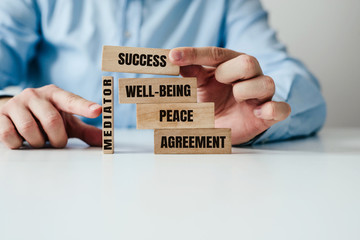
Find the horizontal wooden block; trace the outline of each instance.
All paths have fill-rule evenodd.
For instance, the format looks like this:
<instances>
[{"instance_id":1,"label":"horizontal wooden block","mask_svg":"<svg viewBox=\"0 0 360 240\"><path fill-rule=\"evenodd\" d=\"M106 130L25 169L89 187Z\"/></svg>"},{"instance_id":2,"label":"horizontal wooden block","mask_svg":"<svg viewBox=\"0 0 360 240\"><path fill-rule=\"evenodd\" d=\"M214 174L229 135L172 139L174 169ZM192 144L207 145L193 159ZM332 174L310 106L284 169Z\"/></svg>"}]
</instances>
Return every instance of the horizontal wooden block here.
<instances>
[{"instance_id":1,"label":"horizontal wooden block","mask_svg":"<svg viewBox=\"0 0 360 240\"><path fill-rule=\"evenodd\" d=\"M164 103L160 104L137 104L137 129L146 129L179 128L213 128L215 124L214 113L214 103Z\"/></svg>"},{"instance_id":2,"label":"horizontal wooden block","mask_svg":"<svg viewBox=\"0 0 360 240\"><path fill-rule=\"evenodd\" d=\"M103 77L102 80L102 95L103 99L102 108L102 145L103 153L106 154L113 154L114 152L114 129L113 120L114 116L113 111L113 106L114 96L113 92L114 90L113 86L114 80L113 82L113 77Z\"/></svg>"},{"instance_id":3,"label":"horizontal wooden block","mask_svg":"<svg viewBox=\"0 0 360 240\"><path fill-rule=\"evenodd\" d=\"M225 128L212 128L208 129L155 129L154 134L154 153L157 154L230 154L232 145L231 144L231 129Z\"/></svg>"},{"instance_id":4,"label":"horizontal wooden block","mask_svg":"<svg viewBox=\"0 0 360 240\"><path fill-rule=\"evenodd\" d=\"M172 75L179 75L180 67L171 63L169 59L169 54L170 50L166 49L144 48L127 47L113 46L103 46L102 67L102 71L118 72L139 73L149 74Z\"/></svg>"},{"instance_id":5,"label":"horizontal wooden block","mask_svg":"<svg viewBox=\"0 0 360 240\"><path fill-rule=\"evenodd\" d=\"M119 103L160 103L164 102L169 103L190 103L188 102L197 103L197 82L196 78L125 78L123 79L119 79Z\"/></svg>"}]
</instances>

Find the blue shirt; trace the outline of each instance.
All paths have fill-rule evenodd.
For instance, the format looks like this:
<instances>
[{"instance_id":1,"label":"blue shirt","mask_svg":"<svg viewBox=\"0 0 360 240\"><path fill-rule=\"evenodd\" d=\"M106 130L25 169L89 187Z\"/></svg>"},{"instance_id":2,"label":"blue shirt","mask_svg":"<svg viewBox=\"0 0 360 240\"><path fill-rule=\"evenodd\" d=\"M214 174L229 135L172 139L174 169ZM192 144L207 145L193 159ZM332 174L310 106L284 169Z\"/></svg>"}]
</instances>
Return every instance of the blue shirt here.
<instances>
[{"instance_id":1,"label":"blue shirt","mask_svg":"<svg viewBox=\"0 0 360 240\"><path fill-rule=\"evenodd\" d=\"M275 31L269 27L266 13L258 0L106 0L0 0L0 90L11 85L25 87L38 87L52 83L64 89L75 93L87 99L101 103L101 76L109 75L115 78L152 77L151 75L101 72L101 63L102 45L109 45L160 48L171 48L183 46L217 46L231 49L255 56L259 61L264 73L274 79L276 86L275 101L286 101L292 106L292 112L290 117L272 127L255 142L262 142L285 139L302 135L306 136L319 130L325 121L326 110L325 103L320 91L319 83L301 62L289 56L284 45L277 40ZM135 127L136 123L135 105L115 104L115 117L116 127ZM101 117L94 119L83 119L89 123L100 126ZM115 94L115 103L118 103L118 94Z\"/></svg>"}]
</instances>

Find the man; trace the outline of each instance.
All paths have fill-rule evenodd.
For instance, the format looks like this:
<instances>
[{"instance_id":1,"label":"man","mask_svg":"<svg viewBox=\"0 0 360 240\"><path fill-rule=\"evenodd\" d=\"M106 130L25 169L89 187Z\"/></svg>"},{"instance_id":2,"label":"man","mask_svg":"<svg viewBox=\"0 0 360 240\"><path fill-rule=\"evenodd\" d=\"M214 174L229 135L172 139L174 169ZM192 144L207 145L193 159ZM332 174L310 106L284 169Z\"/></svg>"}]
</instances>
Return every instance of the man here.
<instances>
[{"instance_id":1,"label":"man","mask_svg":"<svg viewBox=\"0 0 360 240\"><path fill-rule=\"evenodd\" d=\"M93 125L100 125L101 104L101 75L111 75L115 77L141 77L137 74L100 72L101 50L103 45L163 48L171 49L170 60L181 67L181 76L198 78L198 100L202 102L215 102L216 127L231 127L233 145L259 143L309 135L320 129L325 120L325 103L316 80L299 61L289 57L284 46L276 38L275 32L268 26L266 13L258 0L195 0L191 1L139 0L130 1L122 0L75 0L1 0L0 8L0 89L13 85L22 86L25 90L15 96L10 96L3 90L0 105L0 141L11 149L20 148L24 139L35 148L43 147L47 139L53 147L64 147L69 137L77 137L94 146L101 145L101 131ZM135 105L118 105L114 106L116 127L135 127ZM74 114L85 117L81 122Z\"/></svg>"}]
</instances>

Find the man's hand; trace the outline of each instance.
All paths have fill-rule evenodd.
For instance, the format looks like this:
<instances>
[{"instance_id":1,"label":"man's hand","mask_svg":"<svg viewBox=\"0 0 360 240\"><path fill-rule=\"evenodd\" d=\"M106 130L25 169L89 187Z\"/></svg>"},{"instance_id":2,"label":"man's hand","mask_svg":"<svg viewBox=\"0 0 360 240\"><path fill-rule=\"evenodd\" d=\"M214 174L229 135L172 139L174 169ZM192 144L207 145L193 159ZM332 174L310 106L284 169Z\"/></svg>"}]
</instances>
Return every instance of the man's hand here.
<instances>
[{"instance_id":1,"label":"man's hand","mask_svg":"<svg viewBox=\"0 0 360 240\"><path fill-rule=\"evenodd\" d=\"M36 89L27 88L18 95L5 102L0 105L0 142L4 143L8 148L14 149L21 148L24 139L33 147L38 148L43 147L47 139L53 147L61 148L66 146L68 138L74 137L81 139L90 145L97 146L101 146L101 130L95 127L86 124L71 114L75 114L90 118L94 118L100 115L102 110L100 105L86 100L74 94L65 91L53 85L49 85Z\"/></svg>"},{"instance_id":2,"label":"man's hand","mask_svg":"<svg viewBox=\"0 0 360 240\"><path fill-rule=\"evenodd\" d=\"M169 56L171 63L181 66L181 75L185 77L197 77L198 81L198 102L215 102L215 126L218 128L232 128L232 144L238 144L247 142L276 123L285 119L289 116L291 109L287 103L271 101L275 91L275 85L272 78L264 75L256 58L245 54L222 48L211 47L194 48L190 47L172 49Z\"/></svg>"}]
</instances>

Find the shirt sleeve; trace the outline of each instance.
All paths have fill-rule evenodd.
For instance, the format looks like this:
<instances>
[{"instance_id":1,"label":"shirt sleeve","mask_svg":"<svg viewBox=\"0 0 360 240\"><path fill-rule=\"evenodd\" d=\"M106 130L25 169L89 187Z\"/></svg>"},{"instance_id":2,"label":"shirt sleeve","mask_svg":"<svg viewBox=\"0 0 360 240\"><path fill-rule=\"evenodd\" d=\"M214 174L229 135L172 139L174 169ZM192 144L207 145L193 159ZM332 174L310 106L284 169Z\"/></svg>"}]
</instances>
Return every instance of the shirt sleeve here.
<instances>
[{"instance_id":1,"label":"shirt sleeve","mask_svg":"<svg viewBox=\"0 0 360 240\"><path fill-rule=\"evenodd\" d=\"M257 58L265 75L268 75L274 79L276 89L273 101L286 101L291 106L292 110L291 115L285 120L276 124L270 128L255 141L254 144L280 140L310 135L316 132L323 126L326 116L326 105L320 90L320 86L317 80L306 68L301 62L289 56L284 45L277 40L276 32L269 27L267 12L263 9L259 0L233 0L228 2L227 11L224 23L224 33L223 37L224 47L248 54Z\"/></svg>"},{"instance_id":2,"label":"shirt sleeve","mask_svg":"<svg viewBox=\"0 0 360 240\"><path fill-rule=\"evenodd\" d=\"M27 79L26 77L28 62L34 57L36 45L39 40L38 12L33 0L1 0L0 3L0 95L10 95L3 89L9 86L17 86Z\"/></svg>"}]
</instances>

